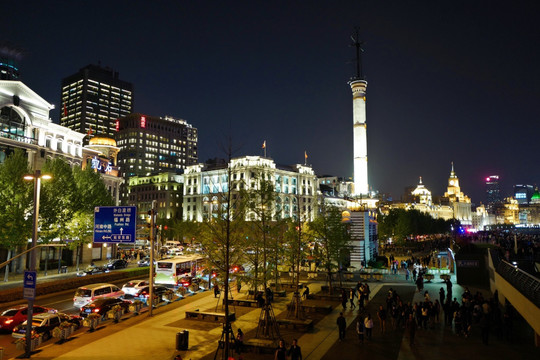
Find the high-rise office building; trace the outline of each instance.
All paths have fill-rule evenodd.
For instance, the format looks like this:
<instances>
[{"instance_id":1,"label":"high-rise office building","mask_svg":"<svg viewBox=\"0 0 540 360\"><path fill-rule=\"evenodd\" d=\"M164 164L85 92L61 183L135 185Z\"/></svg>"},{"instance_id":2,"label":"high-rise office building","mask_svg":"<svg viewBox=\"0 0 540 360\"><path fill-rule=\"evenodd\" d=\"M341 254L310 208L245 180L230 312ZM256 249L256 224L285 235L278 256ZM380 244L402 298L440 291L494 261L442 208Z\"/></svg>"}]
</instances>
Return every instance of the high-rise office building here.
<instances>
[{"instance_id":1,"label":"high-rise office building","mask_svg":"<svg viewBox=\"0 0 540 360\"><path fill-rule=\"evenodd\" d=\"M170 117L158 117L139 114L135 113L117 120L115 129L117 130L116 134L117 146L121 149L118 155L118 167L125 179L134 176L146 176L165 172L182 173L185 167L197 163L198 159L198 134L197 129L183 120Z\"/></svg>"},{"instance_id":2,"label":"high-rise office building","mask_svg":"<svg viewBox=\"0 0 540 360\"><path fill-rule=\"evenodd\" d=\"M114 138L116 121L119 118L124 117L133 112L133 84L120 80L118 72L112 70L112 69L94 65L88 65L74 74L63 79L62 84L60 119L60 124L81 133L92 135L101 135Z\"/></svg>"},{"instance_id":3,"label":"high-rise office building","mask_svg":"<svg viewBox=\"0 0 540 360\"><path fill-rule=\"evenodd\" d=\"M486 191L487 203L488 205L497 203L502 201L499 185L499 176L497 175L493 175L486 177L485 181L486 187Z\"/></svg>"},{"instance_id":4,"label":"high-rise office building","mask_svg":"<svg viewBox=\"0 0 540 360\"><path fill-rule=\"evenodd\" d=\"M534 193L534 188L532 185L516 184L518 185L514 185L514 197L520 205L529 203Z\"/></svg>"}]
</instances>

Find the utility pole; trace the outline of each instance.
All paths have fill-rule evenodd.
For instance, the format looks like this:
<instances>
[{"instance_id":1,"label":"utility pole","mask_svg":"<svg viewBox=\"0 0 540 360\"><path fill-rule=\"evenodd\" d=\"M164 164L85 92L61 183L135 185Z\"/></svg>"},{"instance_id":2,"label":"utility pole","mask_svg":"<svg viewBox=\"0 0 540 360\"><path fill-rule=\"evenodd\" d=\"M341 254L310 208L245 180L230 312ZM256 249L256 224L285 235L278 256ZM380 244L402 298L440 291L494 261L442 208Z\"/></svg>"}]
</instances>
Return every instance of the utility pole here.
<instances>
[{"instance_id":1,"label":"utility pole","mask_svg":"<svg viewBox=\"0 0 540 360\"><path fill-rule=\"evenodd\" d=\"M153 304L154 288L153 290L154 284L154 255L155 229L155 225L156 207L157 201L153 199L152 203L152 207L149 212L151 217L150 222L150 261L149 284L149 308L148 317L153 317Z\"/></svg>"}]
</instances>

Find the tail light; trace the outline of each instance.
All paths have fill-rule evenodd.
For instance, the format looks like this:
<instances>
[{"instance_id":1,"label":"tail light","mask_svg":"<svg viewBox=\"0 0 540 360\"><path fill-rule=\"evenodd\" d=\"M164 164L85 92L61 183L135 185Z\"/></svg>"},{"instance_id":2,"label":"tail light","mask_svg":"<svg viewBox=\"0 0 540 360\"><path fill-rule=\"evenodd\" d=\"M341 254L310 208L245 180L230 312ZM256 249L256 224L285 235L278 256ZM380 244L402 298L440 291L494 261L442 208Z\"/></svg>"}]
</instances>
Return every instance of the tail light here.
<instances>
[{"instance_id":1,"label":"tail light","mask_svg":"<svg viewBox=\"0 0 540 360\"><path fill-rule=\"evenodd\" d=\"M7 319L6 321L5 319L5 324L11 324L13 321L13 319Z\"/></svg>"},{"instance_id":2,"label":"tail light","mask_svg":"<svg viewBox=\"0 0 540 360\"><path fill-rule=\"evenodd\" d=\"M96 308L92 311L95 313L98 313L100 310L100 308Z\"/></svg>"}]
</instances>

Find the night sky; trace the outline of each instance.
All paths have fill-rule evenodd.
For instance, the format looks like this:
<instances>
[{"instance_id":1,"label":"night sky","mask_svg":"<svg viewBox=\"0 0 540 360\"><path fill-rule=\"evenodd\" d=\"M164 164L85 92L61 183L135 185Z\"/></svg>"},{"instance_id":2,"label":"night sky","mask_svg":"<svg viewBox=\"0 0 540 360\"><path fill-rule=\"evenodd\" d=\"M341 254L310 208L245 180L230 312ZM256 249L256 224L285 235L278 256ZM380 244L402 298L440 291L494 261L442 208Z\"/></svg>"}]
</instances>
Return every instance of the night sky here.
<instances>
[{"instance_id":1,"label":"night sky","mask_svg":"<svg viewBox=\"0 0 540 360\"><path fill-rule=\"evenodd\" d=\"M350 36L358 25L364 45L363 70L368 83L367 106L369 183L373 189L400 197L405 187L417 184L419 175L435 196L444 194L452 160L463 190L476 203L485 202L483 179L488 175L499 174L506 195L515 183L540 184L538 137L540 133L540 8L537 1L149 1L50 1L4 1L0 8L0 41L22 48L21 80L57 108L50 116L58 122L61 79L92 63L111 67L120 73L120 79L134 83L135 111L155 116L169 115L184 119L199 129L199 161L226 156L225 149L230 134L235 156L262 155L261 145L266 139L268 155L280 164L304 163L304 150L318 175L352 176L352 96L347 81L355 74Z\"/></svg>"}]
</instances>

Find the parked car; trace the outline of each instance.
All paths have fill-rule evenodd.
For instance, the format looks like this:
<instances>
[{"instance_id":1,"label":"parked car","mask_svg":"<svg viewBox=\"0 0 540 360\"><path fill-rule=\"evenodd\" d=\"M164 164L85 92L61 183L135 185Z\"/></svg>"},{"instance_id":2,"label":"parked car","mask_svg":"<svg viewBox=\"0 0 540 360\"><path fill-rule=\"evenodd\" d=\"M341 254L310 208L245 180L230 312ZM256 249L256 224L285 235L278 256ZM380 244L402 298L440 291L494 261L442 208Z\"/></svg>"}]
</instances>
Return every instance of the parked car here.
<instances>
[{"instance_id":1,"label":"parked car","mask_svg":"<svg viewBox=\"0 0 540 360\"><path fill-rule=\"evenodd\" d=\"M126 283L122 286L122 291L127 295L136 296L140 289L144 288L144 287L149 285L149 281L147 280L133 280Z\"/></svg>"},{"instance_id":2,"label":"parked car","mask_svg":"<svg viewBox=\"0 0 540 360\"><path fill-rule=\"evenodd\" d=\"M72 323L77 328L79 328L81 324L81 318L76 315L71 315L60 313L42 313L32 317L32 333L42 334L43 340L45 341L51 338L53 329L65 321ZM22 338L26 336L26 331L27 321L24 322L15 327L12 332L12 337L17 338Z\"/></svg>"},{"instance_id":3,"label":"parked car","mask_svg":"<svg viewBox=\"0 0 540 360\"><path fill-rule=\"evenodd\" d=\"M91 313L95 313L100 314L103 318L108 311L112 309L115 305L119 305L123 308L125 313L129 312L129 305L132 303L119 298L101 298L93 301L84 306L80 310L80 317L86 317Z\"/></svg>"},{"instance_id":4,"label":"parked car","mask_svg":"<svg viewBox=\"0 0 540 360\"><path fill-rule=\"evenodd\" d=\"M153 287L154 303L159 303L164 301L169 302L174 298L174 291L164 286L157 285ZM148 304L150 286L145 286L139 290L135 298L142 301L146 304Z\"/></svg>"},{"instance_id":5,"label":"parked car","mask_svg":"<svg viewBox=\"0 0 540 360\"><path fill-rule=\"evenodd\" d=\"M92 275L96 274L105 273L109 272L109 269L107 267L101 266L91 266L93 265L89 266L84 270L77 272L77 276L81 277L82 276Z\"/></svg>"},{"instance_id":6,"label":"parked car","mask_svg":"<svg viewBox=\"0 0 540 360\"><path fill-rule=\"evenodd\" d=\"M13 307L4 311L0 316L0 330L5 331L11 332L14 327L27 320L28 314L28 306L24 305L20 305L22 306ZM54 313L57 311L54 309L33 305L33 314L49 313Z\"/></svg>"},{"instance_id":7,"label":"parked car","mask_svg":"<svg viewBox=\"0 0 540 360\"><path fill-rule=\"evenodd\" d=\"M106 266L109 270L118 269L122 269L127 267L128 266L128 262L126 260L120 259L116 259L118 260L113 260L106 264Z\"/></svg>"},{"instance_id":8,"label":"parked car","mask_svg":"<svg viewBox=\"0 0 540 360\"><path fill-rule=\"evenodd\" d=\"M113 298L122 297L126 294L119 288L115 284L102 283L93 284L79 287L76 291L73 299L75 307L79 308L99 298L107 298L111 297Z\"/></svg>"}]
</instances>

